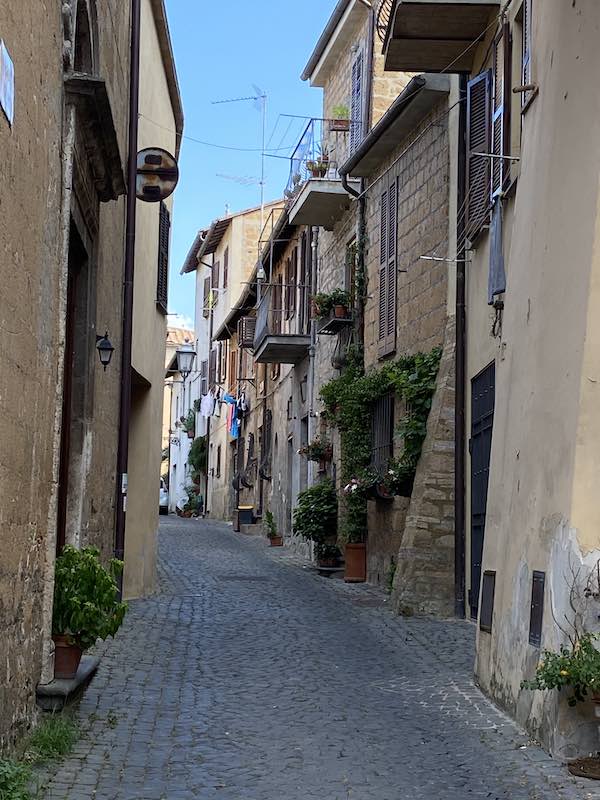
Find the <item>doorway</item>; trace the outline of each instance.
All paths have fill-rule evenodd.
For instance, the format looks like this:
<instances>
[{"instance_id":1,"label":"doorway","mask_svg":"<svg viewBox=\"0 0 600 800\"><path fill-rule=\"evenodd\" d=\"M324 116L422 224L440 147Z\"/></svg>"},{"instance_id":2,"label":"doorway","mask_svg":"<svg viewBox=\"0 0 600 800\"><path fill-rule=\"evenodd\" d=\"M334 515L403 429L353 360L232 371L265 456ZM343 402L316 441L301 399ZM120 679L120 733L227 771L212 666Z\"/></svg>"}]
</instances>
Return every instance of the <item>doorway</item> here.
<instances>
[{"instance_id":1,"label":"doorway","mask_svg":"<svg viewBox=\"0 0 600 800\"><path fill-rule=\"evenodd\" d=\"M490 460L495 399L495 362L491 364L472 380L471 393L471 438L469 444L471 459L471 576L469 598L471 617L477 620L478 610L486 516Z\"/></svg>"}]
</instances>

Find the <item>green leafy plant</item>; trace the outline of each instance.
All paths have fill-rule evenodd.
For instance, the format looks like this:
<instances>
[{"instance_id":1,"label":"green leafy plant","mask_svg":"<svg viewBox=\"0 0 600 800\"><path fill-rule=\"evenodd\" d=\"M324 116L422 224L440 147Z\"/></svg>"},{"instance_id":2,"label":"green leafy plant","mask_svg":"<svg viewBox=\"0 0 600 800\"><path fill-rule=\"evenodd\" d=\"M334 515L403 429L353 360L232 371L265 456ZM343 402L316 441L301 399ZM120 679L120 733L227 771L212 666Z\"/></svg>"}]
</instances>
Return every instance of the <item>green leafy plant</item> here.
<instances>
[{"instance_id":1,"label":"green leafy plant","mask_svg":"<svg viewBox=\"0 0 600 800\"><path fill-rule=\"evenodd\" d=\"M348 352L348 365L342 374L322 387L320 395L325 407L324 417L339 429L341 436L341 476L344 487L341 520L341 535L348 542L364 541L367 524L367 499L374 483L380 483L387 492L393 493L406 491L406 487L413 480L427 430L427 421L435 389L441 351L438 347L430 352L406 356L365 373L362 364L362 353L358 348ZM375 473L371 465L371 421L375 402L390 391L405 401L406 411L397 430L402 439L402 453L380 473Z\"/></svg>"},{"instance_id":2,"label":"green leafy plant","mask_svg":"<svg viewBox=\"0 0 600 800\"><path fill-rule=\"evenodd\" d=\"M264 518L264 526L266 530L267 537L271 540L279 537L279 536L273 514L270 510L266 510Z\"/></svg>"},{"instance_id":3,"label":"green leafy plant","mask_svg":"<svg viewBox=\"0 0 600 800\"><path fill-rule=\"evenodd\" d=\"M347 309L351 304L350 292L338 288L329 293L317 293L314 297L314 303L317 317L322 318L327 316L335 306L345 306Z\"/></svg>"},{"instance_id":4,"label":"green leafy plant","mask_svg":"<svg viewBox=\"0 0 600 800\"><path fill-rule=\"evenodd\" d=\"M205 436L195 438L191 446L188 456L188 462L194 474L203 473L207 472L208 458L207 437Z\"/></svg>"},{"instance_id":5,"label":"green leafy plant","mask_svg":"<svg viewBox=\"0 0 600 800\"><path fill-rule=\"evenodd\" d=\"M331 460L333 452L331 442L324 437L316 436L314 440L298 450L298 454L306 456L308 460L312 461Z\"/></svg>"},{"instance_id":6,"label":"green leafy plant","mask_svg":"<svg viewBox=\"0 0 600 800\"><path fill-rule=\"evenodd\" d=\"M348 106L341 104L333 106L331 113L334 119L340 119L349 120L350 114Z\"/></svg>"},{"instance_id":7,"label":"green leafy plant","mask_svg":"<svg viewBox=\"0 0 600 800\"><path fill-rule=\"evenodd\" d=\"M28 765L9 759L0 759L0 800L31 800L31 796L28 789L28 785L31 779L31 770Z\"/></svg>"},{"instance_id":8,"label":"green leafy plant","mask_svg":"<svg viewBox=\"0 0 600 800\"><path fill-rule=\"evenodd\" d=\"M600 694L600 652L593 643L599 639L599 634L585 633L570 646L562 645L558 652L545 650L537 667L535 677L531 680L522 681L521 688L535 690L570 689L568 704L574 706L579 702L584 702L590 694Z\"/></svg>"},{"instance_id":9,"label":"green leafy plant","mask_svg":"<svg viewBox=\"0 0 600 800\"><path fill-rule=\"evenodd\" d=\"M193 409L190 409L185 417L182 417L182 426L185 431L195 431L195 413Z\"/></svg>"},{"instance_id":10,"label":"green leafy plant","mask_svg":"<svg viewBox=\"0 0 600 800\"><path fill-rule=\"evenodd\" d=\"M337 497L335 487L331 480L325 480L299 493L297 506L294 512L294 532L306 540L321 545L335 541L337 526Z\"/></svg>"},{"instance_id":11,"label":"green leafy plant","mask_svg":"<svg viewBox=\"0 0 600 800\"><path fill-rule=\"evenodd\" d=\"M108 568L103 567L99 560L99 551L91 546L80 550L67 544L56 561L52 630L54 635L65 635L74 644L85 650L93 646L98 639L105 639L109 636L114 636L121 625L128 606L118 600L117 577L122 573L123 563L115 559L110 562Z\"/></svg>"}]
</instances>

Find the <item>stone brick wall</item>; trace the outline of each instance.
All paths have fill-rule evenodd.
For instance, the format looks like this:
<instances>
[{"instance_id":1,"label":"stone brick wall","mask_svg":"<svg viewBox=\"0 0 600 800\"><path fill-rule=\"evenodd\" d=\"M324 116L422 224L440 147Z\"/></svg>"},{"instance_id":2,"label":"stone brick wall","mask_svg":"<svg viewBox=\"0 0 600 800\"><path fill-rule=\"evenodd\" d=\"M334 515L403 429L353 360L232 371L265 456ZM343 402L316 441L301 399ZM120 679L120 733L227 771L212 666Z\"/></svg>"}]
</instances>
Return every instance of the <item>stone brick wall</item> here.
<instances>
[{"instance_id":1,"label":"stone brick wall","mask_svg":"<svg viewBox=\"0 0 600 800\"><path fill-rule=\"evenodd\" d=\"M419 256L434 253L445 256L448 237L449 162L447 125L445 117L427 130L428 126L443 113L446 104L443 100L404 141L400 142L377 172L380 176L389 168L389 178L398 177L398 221L397 260L399 271L397 277L397 353L411 353L430 350L442 344L446 319L448 283L448 263L421 260ZM368 298L365 310L365 364L369 366L378 364L378 328L380 211L382 184L373 176L367 196L367 241ZM394 163L412 141L416 142L398 162Z\"/></svg>"}]
</instances>

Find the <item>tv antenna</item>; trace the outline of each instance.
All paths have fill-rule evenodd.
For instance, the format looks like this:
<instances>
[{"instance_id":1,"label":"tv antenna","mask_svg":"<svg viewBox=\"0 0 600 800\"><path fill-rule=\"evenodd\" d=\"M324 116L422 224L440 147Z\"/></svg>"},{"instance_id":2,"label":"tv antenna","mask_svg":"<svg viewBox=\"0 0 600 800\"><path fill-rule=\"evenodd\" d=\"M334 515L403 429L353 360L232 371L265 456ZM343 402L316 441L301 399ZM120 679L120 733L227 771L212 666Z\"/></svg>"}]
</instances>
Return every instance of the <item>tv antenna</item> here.
<instances>
[{"instance_id":1,"label":"tv antenna","mask_svg":"<svg viewBox=\"0 0 600 800\"><path fill-rule=\"evenodd\" d=\"M260 196L261 224L261 231L264 225L264 198L265 176L265 158L266 136L267 114L267 93L255 85L251 84L255 94L250 96L212 101L212 105L233 103L249 101L253 101L255 109L262 113L262 137L261 160Z\"/></svg>"}]
</instances>

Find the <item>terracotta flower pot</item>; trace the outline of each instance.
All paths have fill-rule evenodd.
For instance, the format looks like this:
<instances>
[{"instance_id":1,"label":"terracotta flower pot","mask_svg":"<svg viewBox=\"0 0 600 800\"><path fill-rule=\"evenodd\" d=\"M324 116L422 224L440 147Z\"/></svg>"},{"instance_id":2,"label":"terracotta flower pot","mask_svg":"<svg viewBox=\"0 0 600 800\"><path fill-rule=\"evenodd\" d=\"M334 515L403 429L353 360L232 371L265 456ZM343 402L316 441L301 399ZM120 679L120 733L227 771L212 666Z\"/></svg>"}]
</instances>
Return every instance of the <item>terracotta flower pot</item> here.
<instances>
[{"instance_id":1,"label":"terracotta flower pot","mask_svg":"<svg viewBox=\"0 0 600 800\"><path fill-rule=\"evenodd\" d=\"M366 543L348 543L345 547L345 563L344 582L366 582Z\"/></svg>"},{"instance_id":2,"label":"terracotta flower pot","mask_svg":"<svg viewBox=\"0 0 600 800\"><path fill-rule=\"evenodd\" d=\"M75 677L80 663L83 652L81 648L74 644L70 644L67 636L59 635L52 636L55 646L55 655L54 674L56 679L71 679Z\"/></svg>"},{"instance_id":3,"label":"terracotta flower pot","mask_svg":"<svg viewBox=\"0 0 600 800\"><path fill-rule=\"evenodd\" d=\"M348 310L346 306L342 305L334 305L334 315L336 318L345 319L348 317Z\"/></svg>"},{"instance_id":4,"label":"terracotta flower pot","mask_svg":"<svg viewBox=\"0 0 600 800\"><path fill-rule=\"evenodd\" d=\"M350 119L333 119L330 123L330 131L337 131L341 132L348 131L350 126Z\"/></svg>"},{"instance_id":5,"label":"terracotta flower pot","mask_svg":"<svg viewBox=\"0 0 600 800\"><path fill-rule=\"evenodd\" d=\"M270 546L273 547L278 547L283 546L283 537L279 536L275 536L277 537L271 537L270 540Z\"/></svg>"}]
</instances>

